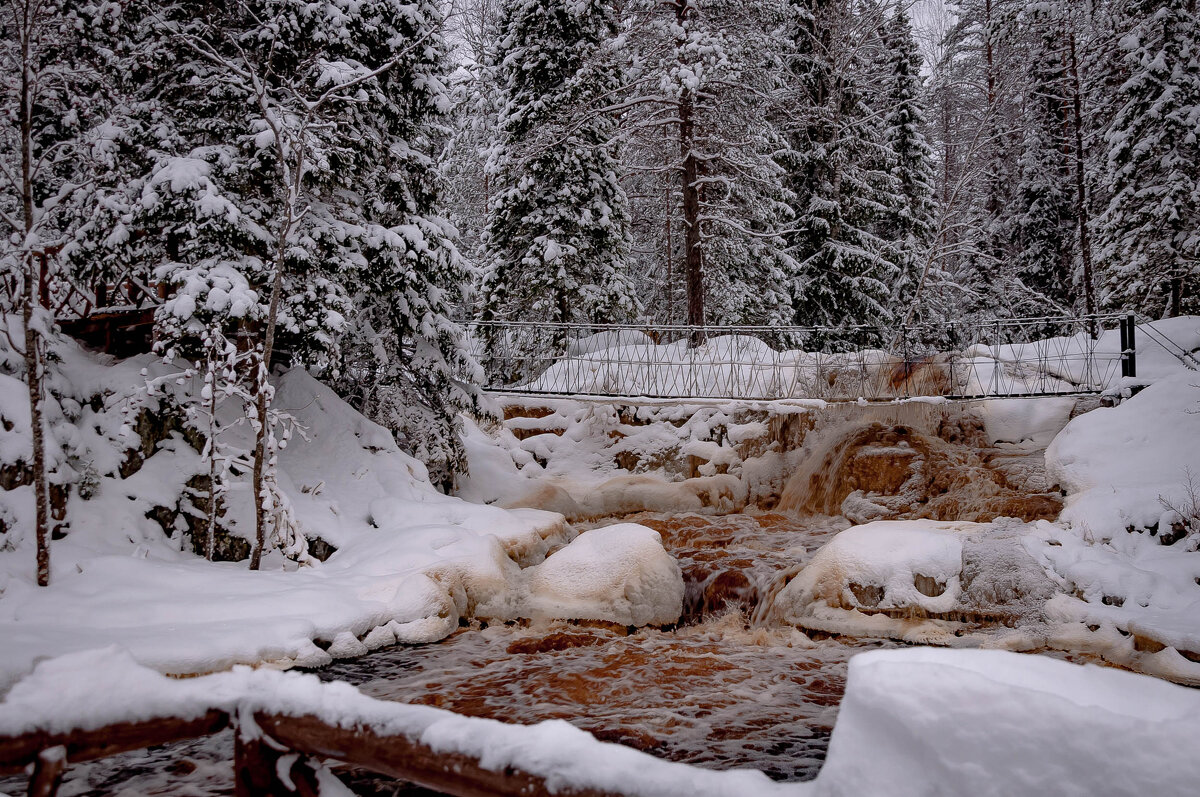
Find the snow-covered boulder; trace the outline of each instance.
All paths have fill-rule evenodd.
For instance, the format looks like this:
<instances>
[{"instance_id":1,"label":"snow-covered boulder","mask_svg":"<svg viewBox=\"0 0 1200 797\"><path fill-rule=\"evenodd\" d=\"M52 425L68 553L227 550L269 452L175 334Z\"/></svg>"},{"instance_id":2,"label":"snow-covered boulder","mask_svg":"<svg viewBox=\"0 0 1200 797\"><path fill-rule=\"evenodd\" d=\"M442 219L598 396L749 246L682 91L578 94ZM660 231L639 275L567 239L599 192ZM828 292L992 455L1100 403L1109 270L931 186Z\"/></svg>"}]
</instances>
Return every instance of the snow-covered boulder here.
<instances>
[{"instance_id":1,"label":"snow-covered boulder","mask_svg":"<svg viewBox=\"0 0 1200 797\"><path fill-rule=\"evenodd\" d=\"M674 624L681 615L685 587L679 565L665 550L658 532L637 524L619 524L585 532L539 565L524 571L529 592L529 612L534 618L599 620L634 626Z\"/></svg>"},{"instance_id":2,"label":"snow-covered boulder","mask_svg":"<svg viewBox=\"0 0 1200 797\"><path fill-rule=\"evenodd\" d=\"M954 644L963 622L997 621L1012 624L1040 618L1041 607L1056 589L1043 570L1025 550L1026 525L1006 520L991 524L926 521L879 521L846 529L821 548L775 598L775 615L800 627L837 633L877 634L915 641Z\"/></svg>"},{"instance_id":3,"label":"snow-covered boulder","mask_svg":"<svg viewBox=\"0 0 1200 797\"><path fill-rule=\"evenodd\" d=\"M1051 794L1061 797L1104 795L1193 795L1200 780L1200 759L1181 750L1200 733L1200 693L1156 679L1092 665L1082 666L1047 658L1001 651L916 649L865 652L851 659L846 687L826 762L814 786L820 797L963 795L973 796Z\"/></svg>"}]
</instances>

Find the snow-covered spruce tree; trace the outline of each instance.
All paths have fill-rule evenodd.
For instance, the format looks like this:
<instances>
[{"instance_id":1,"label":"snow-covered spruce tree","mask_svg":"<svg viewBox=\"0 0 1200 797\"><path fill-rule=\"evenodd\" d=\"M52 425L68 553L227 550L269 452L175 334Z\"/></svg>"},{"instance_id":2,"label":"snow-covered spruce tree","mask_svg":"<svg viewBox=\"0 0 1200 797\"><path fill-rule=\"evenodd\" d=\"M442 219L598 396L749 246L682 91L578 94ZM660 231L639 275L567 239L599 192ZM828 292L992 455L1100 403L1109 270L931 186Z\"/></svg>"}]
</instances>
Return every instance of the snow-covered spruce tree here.
<instances>
[{"instance_id":1,"label":"snow-covered spruce tree","mask_svg":"<svg viewBox=\"0 0 1200 797\"><path fill-rule=\"evenodd\" d=\"M96 162L106 150L108 98L97 63L103 59L85 33L110 23L107 7L85 4L65 4L51 0L12 0L0 12L0 229L0 301L7 347L23 359L23 380L27 383L31 436L28 460L21 457L28 471L33 494L37 584L47 586L50 578L50 471L59 457L49 455L59 446L47 427L44 403L47 389L46 336L56 321L49 308L68 291L61 279L61 264L80 218L93 198ZM60 472L55 480L69 478Z\"/></svg>"},{"instance_id":2,"label":"snow-covered spruce tree","mask_svg":"<svg viewBox=\"0 0 1200 797\"><path fill-rule=\"evenodd\" d=\"M880 234L895 251L894 261L899 268L900 279L894 290L894 317L906 323L931 320L930 314L922 312L922 294L931 269L935 180L933 154L925 135L926 119L921 60L907 13L901 5L883 29L885 64L884 87L880 100L884 113L884 144L892 161L892 173L900 189L892 205L892 215L881 225Z\"/></svg>"},{"instance_id":3,"label":"snow-covered spruce tree","mask_svg":"<svg viewBox=\"0 0 1200 797\"><path fill-rule=\"evenodd\" d=\"M1194 312L1200 305L1200 188L1197 181L1200 147L1200 27L1194 0L1135 0L1126 10L1127 29L1120 41L1129 75L1118 91L1120 106L1107 132L1107 189L1111 198L1104 214L1097 222L1103 273L1103 300L1109 307L1134 309L1154 316Z\"/></svg>"},{"instance_id":4,"label":"snow-covered spruce tree","mask_svg":"<svg viewBox=\"0 0 1200 797\"><path fill-rule=\"evenodd\" d=\"M621 67L604 43L617 34L610 6L599 0L510 0L506 5L494 59L504 100L489 169L494 194L490 203L485 244L485 267L480 294L480 318L564 322L613 322L633 316L638 308L625 267L629 248L626 195L620 184L614 146L615 118L605 108L621 81Z\"/></svg>"},{"instance_id":5,"label":"snow-covered spruce tree","mask_svg":"<svg viewBox=\"0 0 1200 797\"><path fill-rule=\"evenodd\" d=\"M165 345L179 353L198 353L215 326L197 310L225 317L217 327L246 354L238 376L253 398L255 543L251 564L256 567L272 537L290 536L283 496L272 486L278 415L271 407L270 364L279 360L314 367L334 379L362 409L395 429L403 421L380 396L401 395L404 403L421 404L444 423L427 434L451 436L445 447L462 451L454 435L457 411L474 400L456 375L471 369L459 329L450 321L449 303L466 277L451 240L454 231L435 214L437 182L428 125L449 106L440 78L445 52L438 9L434 3L363 2L328 15L307 3L271 0L219 9L184 1L163 7L147 3L137 9L142 24L128 27L126 46L137 53L141 79L131 82L131 120L125 142L145 169L130 169L108 203L108 229L147 230L148 236L109 234L101 239L118 257L123 248L154 265L158 278L177 287L195 284L202 289L163 308L159 326ZM230 295L215 277L228 268L245 288ZM354 389L369 383L369 395Z\"/></svg>"},{"instance_id":6,"label":"snow-covered spruce tree","mask_svg":"<svg viewBox=\"0 0 1200 797\"><path fill-rule=\"evenodd\" d=\"M1010 223L1017 246L1012 263L1016 275L1028 290L1037 315L1056 315L1070 312L1074 304L1073 275L1075 265L1077 224L1071 159L1074 142L1069 118L1065 21L1057 9L1039 7L1022 17L1031 38L1026 52L1025 111L1023 144L1019 162L1020 176Z\"/></svg>"},{"instance_id":7,"label":"snow-covered spruce tree","mask_svg":"<svg viewBox=\"0 0 1200 797\"><path fill-rule=\"evenodd\" d=\"M899 190L882 146L877 113L869 106L862 83L866 50L852 9L828 0L800 0L791 33L790 102L794 116L783 164L797 201L791 254L800 267L793 291L793 306L797 324L827 328L810 336L808 346L841 349L882 344L882 335L874 329L854 329L859 326L882 327L892 322L892 291L900 276L886 244L875 232L877 223L892 213L892 200Z\"/></svg>"},{"instance_id":8,"label":"snow-covered spruce tree","mask_svg":"<svg viewBox=\"0 0 1200 797\"><path fill-rule=\"evenodd\" d=\"M627 38L635 63L629 88L624 94L623 161L635 212L633 259L649 313L672 322L783 325L791 322L789 287L794 271L782 234L791 223L791 196L773 156L782 145L772 115L782 62L778 36L786 18L787 3L775 0L749 5L722 0L680 0L670 3L647 0L626 6L630 31Z\"/></svg>"}]
</instances>

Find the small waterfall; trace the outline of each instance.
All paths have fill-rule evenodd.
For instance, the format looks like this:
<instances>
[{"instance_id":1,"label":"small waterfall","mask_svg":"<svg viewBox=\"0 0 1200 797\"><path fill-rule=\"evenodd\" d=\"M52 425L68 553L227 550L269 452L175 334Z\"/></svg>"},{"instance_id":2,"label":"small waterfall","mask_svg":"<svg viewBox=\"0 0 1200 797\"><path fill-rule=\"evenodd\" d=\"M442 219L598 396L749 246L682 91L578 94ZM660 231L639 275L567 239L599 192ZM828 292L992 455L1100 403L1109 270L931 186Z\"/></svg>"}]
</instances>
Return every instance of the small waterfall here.
<instances>
[{"instance_id":1,"label":"small waterfall","mask_svg":"<svg viewBox=\"0 0 1200 797\"><path fill-rule=\"evenodd\" d=\"M917 404L878 408L855 407L834 416L807 436L800 463L785 483L778 508L799 515L811 514L842 515L857 523L880 519L923 518L985 522L1004 515L1028 520L1056 518L1062 501L1042 484L1023 477L1026 472L1012 466L1012 454L989 447L982 419L967 411Z\"/></svg>"}]
</instances>

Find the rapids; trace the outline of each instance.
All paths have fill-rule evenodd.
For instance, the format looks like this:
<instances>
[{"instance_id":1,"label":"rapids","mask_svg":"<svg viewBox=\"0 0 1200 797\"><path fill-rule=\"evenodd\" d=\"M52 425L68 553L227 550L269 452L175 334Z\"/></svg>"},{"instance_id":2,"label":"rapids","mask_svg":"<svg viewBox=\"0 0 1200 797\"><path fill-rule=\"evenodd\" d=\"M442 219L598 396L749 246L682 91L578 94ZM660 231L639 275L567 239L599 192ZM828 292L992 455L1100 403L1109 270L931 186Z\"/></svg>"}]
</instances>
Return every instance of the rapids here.
<instances>
[{"instance_id":1,"label":"rapids","mask_svg":"<svg viewBox=\"0 0 1200 797\"><path fill-rule=\"evenodd\" d=\"M847 659L856 652L895 643L830 637L813 640L790 626L752 622L757 608L797 558L804 558L847 524L839 518L813 517L797 519L774 513L719 516L642 514L623 519L655 527L679 561L688 587L684 617L678 628L633 630L562 623L465 628L440 643L418 647L399 647L336 663L321 671L322 677L348 680L373 697L439 706L463 714L521 723L563 718L605 740L617 742L672 760L720 768L753 767L783 781L814 778L823 760L843 690Z\"/></svg>"}]
</instances>

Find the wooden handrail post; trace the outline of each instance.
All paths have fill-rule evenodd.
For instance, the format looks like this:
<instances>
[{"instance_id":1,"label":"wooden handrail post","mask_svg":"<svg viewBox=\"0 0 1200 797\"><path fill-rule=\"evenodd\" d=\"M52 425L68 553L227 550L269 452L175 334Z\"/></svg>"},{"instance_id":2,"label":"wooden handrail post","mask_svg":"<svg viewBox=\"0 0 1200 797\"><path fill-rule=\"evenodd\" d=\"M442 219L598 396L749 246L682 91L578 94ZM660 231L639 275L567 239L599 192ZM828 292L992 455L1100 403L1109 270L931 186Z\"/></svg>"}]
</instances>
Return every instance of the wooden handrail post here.
<instances>
[{"instance_id":1,"label":"wooden handrail post","mask_svg":"<svg viewBox=\"0 0 1200 797\"><path fill-rule=\"evenodd\" d=\"M319 797L320 790L315 770L309 759L302 754L292 752L283 744L265 734L252 715L246 712L239 712L235 730L234 771L236 797Z\"/></svg>"},{"instance_id":2,"label":"wooden handrail post","mask_svg":"<svg viewBox=\"0 0 1200 797\"><path fill-rule=\"evenodd\" d=\"M60 744L40 751L35 761L33 774L29 782L27 794L31 797L56 797L67 763L67 749Z\"/></svg>"}]
</instances>

